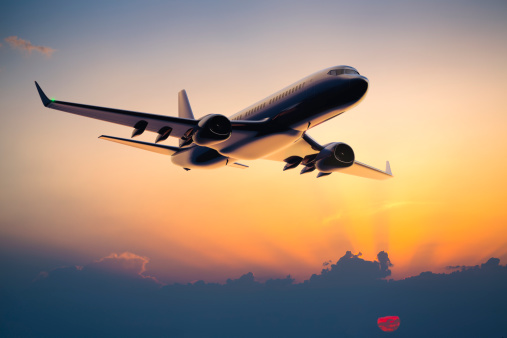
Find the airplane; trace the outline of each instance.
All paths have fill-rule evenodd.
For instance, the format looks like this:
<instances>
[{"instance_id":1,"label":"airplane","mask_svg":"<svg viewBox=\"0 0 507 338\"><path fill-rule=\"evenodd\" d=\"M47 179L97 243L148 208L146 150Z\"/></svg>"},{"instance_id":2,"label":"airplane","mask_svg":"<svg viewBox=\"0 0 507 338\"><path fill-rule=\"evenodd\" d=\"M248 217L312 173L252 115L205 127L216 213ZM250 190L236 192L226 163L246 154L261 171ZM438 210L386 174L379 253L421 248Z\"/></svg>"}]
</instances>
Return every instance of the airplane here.
<instances>
[{"instance_id":1,"label":"airplane","mask_svg":"<svg viewBox=\"0 0 507 338\"><path fill-rule=\"evenodd\" d=\"M334 142L321 145L306 133L310 129L337 116L354 107L364 99L368 89L369 81L354 68L349 66L338 66L321 70L294 83L229 117L219 114L209 114L197 120L194 116L185 90L178 92L178 117L159 115L87 105L49 99L36 81L36 88L45 107L70 113L119 124L133 128L132 138L140 135L147 130L158 134L154 143L103 135L98 138L170 156L173 163L187 170L194 169L212 169L222 167L249 168L236 160L264 159L285 162L284 171L302 166L301 175L318 169L318 178L337 172L375 179L385 179L393 177L388 160L384 171L356 161L353 149L343 142ZM179 139L179 146L159 144L171 136Z\"/></svg>"}]
</instances>

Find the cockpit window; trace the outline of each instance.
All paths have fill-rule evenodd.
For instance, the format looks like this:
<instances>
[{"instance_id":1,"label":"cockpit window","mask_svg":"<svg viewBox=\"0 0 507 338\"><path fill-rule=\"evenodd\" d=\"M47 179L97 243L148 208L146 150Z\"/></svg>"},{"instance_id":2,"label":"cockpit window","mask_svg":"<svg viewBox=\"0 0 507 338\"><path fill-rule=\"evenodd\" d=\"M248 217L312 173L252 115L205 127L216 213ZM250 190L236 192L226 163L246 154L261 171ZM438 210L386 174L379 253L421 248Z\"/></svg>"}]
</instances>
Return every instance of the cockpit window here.
<instances>
[{"instance_id":1,"label":"cockpit window","mask_svg":"<svg viewBox=\"0 0 507 338\"><path fill-rule=\"evenodd\" d=\"M337 69L329 70L328 75L333 75L335 76L345 74L355 74L359 75L359 74L356 70L348 68L341 68Z\"/></svg>"}]
</instances>

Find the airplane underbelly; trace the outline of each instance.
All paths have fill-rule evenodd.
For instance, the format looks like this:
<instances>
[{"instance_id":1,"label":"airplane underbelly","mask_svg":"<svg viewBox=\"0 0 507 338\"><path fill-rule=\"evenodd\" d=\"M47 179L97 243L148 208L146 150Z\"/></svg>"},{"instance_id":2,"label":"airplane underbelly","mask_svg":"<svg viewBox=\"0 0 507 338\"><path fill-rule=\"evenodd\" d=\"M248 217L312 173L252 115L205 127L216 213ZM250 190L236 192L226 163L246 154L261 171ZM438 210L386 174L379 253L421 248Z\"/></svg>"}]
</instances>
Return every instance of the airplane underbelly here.
<instances>
[{"instance_id":1,"label":"airplane underbelly","mask_svg":"<svg viewBox=\"0 0 507 338\"><path fill-rule=\"evenodd\" d=\"M195 146L188 148L184 149L171 156L171 161L176 165L180 166L184 168L192 169L196 168L203 169L213 169L225 166L227 162L227 158L219 154L216 150L205 147Z\"/></svg>"},{"instance_id":2,"label":"airplane underbelly","mask_svg":"<svg viewBox=\"0 0 507 338\"><path fill-rule=\"evenodd\" d=\"M222 155L238 159L244 159L249 160L261 158L278 151L290 145L296 141L302 136L303 132L296 130L286 130L288 131L278 132L270 134L260 135L256 132L249 132L233 133L230 139L213 147Z\"/></svg>"}]
</instances>

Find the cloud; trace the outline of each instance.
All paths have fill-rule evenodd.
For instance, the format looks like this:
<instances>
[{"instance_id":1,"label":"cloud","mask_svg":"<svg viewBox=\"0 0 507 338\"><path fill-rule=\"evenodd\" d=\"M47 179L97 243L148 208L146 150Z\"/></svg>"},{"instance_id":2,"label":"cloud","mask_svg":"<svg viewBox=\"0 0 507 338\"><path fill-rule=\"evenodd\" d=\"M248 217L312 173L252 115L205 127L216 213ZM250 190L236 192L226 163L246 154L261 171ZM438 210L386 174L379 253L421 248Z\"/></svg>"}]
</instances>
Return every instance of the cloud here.
<instances>
[{"instance_id":1,"label":"cloud","mask_svg":"<svg viewBox=\"0 0 507 338\"><path fill-rule=\"evenodd\" d=\"M157 283L161 284L156 278L145 274L146 270L146 266L149 262L149 258L128 252L124 252L119 254L113 253L107 256L101 258L86 265L82 266L67 267L48 272L41 272L37 278L40 279L51 277L55 274L59 274L62 270L66 270L70 274L77 278L94 278L98 276L101 278L110 278L107 276L114 276L115 278L140 279L148 279Z\"/></svg>"},{"instance_id":2,"label":"cloud","mask_svg":"<svg viewBox=\"0 0 507 338\"><path fill-rule=\"evenodd\" d=\"M227 279L226 283L225 285L229 287L240 288L250 288L255 287L260 285L260 283L256 282L254 276L252 272L242 275L240 278L236 279Z\"/></svg>"},{"instance_id":3,"label":"cloud","mask_svg":"<svg viewBox=\"0 0 507 338\"><path fill-rule=\"evenodd\" d=\"M326 225L331 225L331 224L340 220L343 219L344 215L344 214L343 210L341 210L336 213L328 217L324 218L323 223Z\"/></svg>"},{"instance_id":4,"label":"cloud","mask_svg":"<svg viewBox=\"0 0 507 338\"><path fill-rule=\"evenodd\" d=\"M11 47L11 48L18 49L25 51L29 54L33 53L32 52L32 51L36 51L41 53L48 57L52 56L52 55L56 50L52 48L45 46L39 46L33 45L30 41L19 38L16 36L10 36L4 39Z\"/></svg>"},{"instance_id":5,"label":"cloud","mask_svg":"<svg viewBox=\"0 0 507 338\"><path fill-rule=\"evenodd\" d=\"M59 268L42 275L27 288L12 291L0 284L0 318L3 336L133 336L280 337L284 336L301 337L333 336L340 337L371 337L380 336L376 318L394 315L401 319L397 335L412 337L502 337L507 331L507 326L503 314L507 313L507 294L504 289L507 282L507 267L500 264L499 258L492 258L482 264L446 274L425 273L399 281L383 279L390 274L391 262L386 252L379 252L375 261L366 260L348 250L336 263L303 283L295 284L291 277L268 280L264 283L256 282L253 273L249 272L236 279L228 279L225 284L208 283L201 281L184 285L173 284L162 287L146 276L149 258L128 252L114 253L80 267Z\"/></svg>"},{"instance_id":6,"label":"cloud","mask_svg":"<svg viewBox=\"0 0 507 338\"><path fill-rule=\"evenodd\" d=\"M291 285L294 283L295 279L294 279L289 275L285 277L287 278L281 279L269 279L265 282L265 286L273 288L274 287L279 287L277 288L286 287Z\"/></svg>"},{"instance_id":7,"label":"cloud","mask_svg":"<svg viewBox=\"0 0 507 338\"><path fill-rule=\"evenodd\" d=\"M380 262L380 267L381 271L386 271L386 272L390 269L388 268L393 266L393 265L390 260L387 253L383 251L382 251L378 253L377 257L379 264ZM390 272L389 270L389 274L390 276Z\"/></svg>"},{"instance_id":8,"label":"cloud","mask_svg":"<svg viewBox=\"0 0 507 338\"><path fill-rule=\"evenodd\" d=\"M327 260L329 261L325 261L322 265L325 267L329 266L332 262L332 260Z\"/></svg>"},{"instance_id":9,"label":"cloud","mask_svg":"<svg viewBox=\"0 0 507 338\"><path fill-rule=\"evenodd\" d=\"M113 253L98 260L90 264L80 268L83 270L92 271L99 271L103 273L121 275L134 278L138 278L149 279L159 284L161 284L156 278L145 274L146 270L146 266L150 261L148 257L141 256L130 252L124 252L119 254Z\"/></svg>"},{"instance_id":10,"label":"cloud","mask_svg":"<svg viewBox=\"0 0 507 338\"><path fill-rule=\"evenodd\" d=\"M391 202L385 203L379 207L372 208L370 211L371 215L387 211L394 209L410 206L423 206L432 205L436 205L438 204L434 202L412 201L393 201L395 202Z\"/></svg>"},{"instance_id":11,"label":"cloud","mask_svg":"<svg viewBox=\"0 0 507 338\"><path fill-rule=\"evenodd\" d=\"M336 285L362 283L371 283L391 275L391 270L389 269L392 265L386 252L382 251L378 254L378 261L367 261L361 258L362 253L354 254L350 251L348 251L339 259L336 264L329 265L325 265L326 268L321 271L321 274L316 274L312 275L308 283L315 285Z\"/></svg>"},{"instance_id":12,"label":"cloud","mask_svg":"<svg viewBox=\"0 0 507 338\"><path fill-rule=\"evenodd\" d=\"M500 259L492 257L485 263L481 264L481 269L496 269L501 268L500 264Z\"/></svg>"},{"instance_id":13,"label":"cloud","mask_svg":"<svg viewBox=\"0 0 507 338\"><path fill-rule=\"evenodd\" d=\"M94 269L103 270L116 273L130 275L137 275L142 277L146 277L142 275L146 270L146 264L149 263L149 259L147 257L141 256L128 252L125 252L121 254L113 253L94 262L87 266L88 269Z\"/></svg>"},{"instance_id":14,"label":"cloud","mask_svg":"<svg viewBox=\"0 0 507 338\"><path fill-rule=\"evenodd\" d=\"M463 272L468 270L471 271L478 270L480 269L484 271L493 271L503 268L500 264L500 259L492 257L487 262L480 265L472 266L461 265L449 266L444 267L448 270L455 270L459 269Z\"/></svg>"}]
</instances>

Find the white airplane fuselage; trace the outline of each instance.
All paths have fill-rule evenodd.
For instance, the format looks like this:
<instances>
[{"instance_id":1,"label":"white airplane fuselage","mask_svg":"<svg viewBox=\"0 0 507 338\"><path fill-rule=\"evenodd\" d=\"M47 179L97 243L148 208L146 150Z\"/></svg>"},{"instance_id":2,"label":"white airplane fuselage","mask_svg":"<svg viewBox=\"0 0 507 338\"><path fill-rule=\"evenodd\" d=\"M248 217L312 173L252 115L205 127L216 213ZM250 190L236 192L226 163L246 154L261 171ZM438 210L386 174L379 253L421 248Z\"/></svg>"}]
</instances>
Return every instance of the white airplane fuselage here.
<instances>
[{"instance_id":1,"label":"white airplane fuselage","mask_svg":"<svg viewBox=\"0 0 507 338\"><path fill-rule=\"evenodd\" d=\"M251 130L233 131L229 139L215 145L204 147L193 145L183 149L171 157L173 163L186 168L214 168L223 166L231 159L243 159L250 160L264 158L275 152L289 146L301 138L305 131L323 122L339 115L355 106L364 98L368 88L368 79L360 75L354 68L346 66L340 66L325 69L302 79L231 116L229 120L256 121L266 121L265 129L259 130Z\"/></svg>"}]
</instances>

